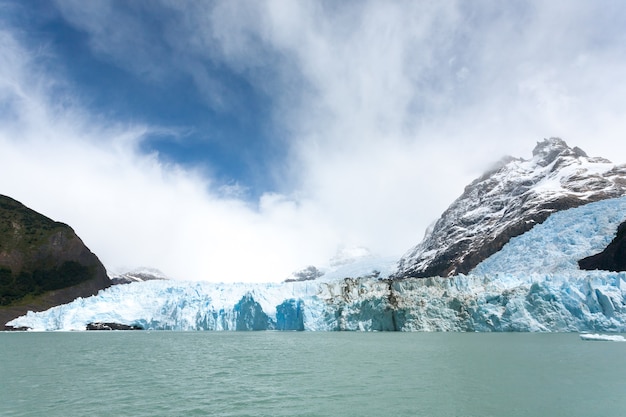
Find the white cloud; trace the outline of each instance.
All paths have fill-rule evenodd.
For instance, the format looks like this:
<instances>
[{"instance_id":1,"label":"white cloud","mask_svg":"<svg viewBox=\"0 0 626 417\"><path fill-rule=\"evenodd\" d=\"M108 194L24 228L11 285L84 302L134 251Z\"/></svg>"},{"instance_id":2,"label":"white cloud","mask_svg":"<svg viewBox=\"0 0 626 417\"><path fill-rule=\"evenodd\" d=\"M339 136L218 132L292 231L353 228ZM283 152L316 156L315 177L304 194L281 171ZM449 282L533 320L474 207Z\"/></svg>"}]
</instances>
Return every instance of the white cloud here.
<instances>
[{"instance_id":1,"label":"white cloud","mask_svg":"<svg viewBox=\"0 0 626 417\"><path fill-rule=\"evenodd\" d=\"M360 2L334 3L278 1L202 3L150 2L154 10L167 10L172 18L162 20L163 37L152 43L138 17L151 11L146 7L134 15L108 9L105 14L91 2L59 1L65 17L89 34L94 49L112 62L158 81L173 71L189 75L214 107L229 109L228 97L207 67L207 62L228 67L274 100L273 122L286 138L289 158L273 172L282 193L264 194L254 208L237 198L243 184L215 184L206 175L162 162L157 155L142 155L136 146L152 126L107 126L108 121L98 120L74 105L70 93L62 107L50 95L54 82L29 65L29 55L6 32L3 36L1 93L3 106L18 114L0 128L1 165L15 176L2 175L0 189L47 214L72 225L109 266L154 266L180 278L223 280L275 280L304 265L328 259L339 245L364 245L381 254L399 254L418 242L426 228L477 174L503 155L528 156L536 140L557 135L590 153L626 163L623 116L626 112L626 86L621 82L626 64L625 41L626 12L619 2L597 5L587 2L528 2L521 4L494 2ZM113 38L105 27L120 27Z\"/></svg>"},{"instance_id":2,"label":"white cloud","mask_svg":"<svg viewBox=\"0 0 626 417\"><path fill-rule=\"evenodd\" d=\"M2 192L55 219L69 223L110 269L154 266L179 279L226 281L262 281L279 280L309 261L321 261L332 254L325 248L333 231L315 222L317 216L282 196L267 195L262 198L259 210L236 198L229 198L220 187L198 173L179 166L164 164L156 154L140 154L138 145L151 128L142 126L110 126L76 107L58 106L49 84L38 72L36 63L24 58L27 54L9 33L0 33L3 53L0 104L13 110L10 118L5 112L0 130L0 164L3 173L0 177L0 188Z\"/></svg>"}]
</instances>

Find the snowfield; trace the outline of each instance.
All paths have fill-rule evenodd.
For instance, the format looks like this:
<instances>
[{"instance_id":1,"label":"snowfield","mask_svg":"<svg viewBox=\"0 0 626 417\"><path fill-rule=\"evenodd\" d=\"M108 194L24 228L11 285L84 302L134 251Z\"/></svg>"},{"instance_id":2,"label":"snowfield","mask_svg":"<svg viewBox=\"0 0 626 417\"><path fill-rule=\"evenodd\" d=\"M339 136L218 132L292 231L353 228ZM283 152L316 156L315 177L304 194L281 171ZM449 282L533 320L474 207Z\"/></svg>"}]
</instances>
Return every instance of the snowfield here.
<instances>
[{"instance_id":1,"label":"snowfield","mask_svg":"<svg viewBox=\"0 0 626 417\"><path fill-rule=\"evenodd\" d=\"M481 263L467 275L396 280L388 279L394 271L395 260L361 257L351 263L347 260L337 267L325 270L321 278L309 281L263 284L225 284L171 281L149 281L114 286L96 295L38 313L31 312L8 323L15 327L27 327L33 330L84 330L89 322L110 322L139 326L146 329L183 330L298 330L321 331L343 330L462 331L547 331L626 332L626 272L580 271L577 264L579 259L602 251L612 240L619 224L626 220L626 196L589 204L553 214L544 222L506 244L503 249Z\"/></svg>"}]
</instances>

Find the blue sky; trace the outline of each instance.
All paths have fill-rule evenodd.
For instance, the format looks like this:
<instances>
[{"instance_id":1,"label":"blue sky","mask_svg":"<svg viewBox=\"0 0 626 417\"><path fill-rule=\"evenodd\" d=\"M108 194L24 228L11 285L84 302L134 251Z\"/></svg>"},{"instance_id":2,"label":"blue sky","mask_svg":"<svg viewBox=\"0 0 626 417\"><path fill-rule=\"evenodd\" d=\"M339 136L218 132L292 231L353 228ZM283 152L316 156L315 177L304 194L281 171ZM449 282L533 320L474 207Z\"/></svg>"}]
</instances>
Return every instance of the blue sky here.
<instances>
[{"instance_id":1,"label":"blue sky","mask_svg":"<svg viewBox=\"0 0 626 417\"><path fill-rule=\"evenodd\" d=\"M257 189L272 188L271 181L258 173L267 170L267 165L276 157L280 157L281 149L272 139L278 135L267 122L272 104L270 96L253 85L245 77L219 62L202 58L200 63L204 72L219 84L218 98L208 97L170 54L176 53L161 37L163 29L179 22L157 3L116 1L107 3L111 13L111 31L116 31L115 17L119 16L135 23L138 31L138 45L132 45L133 39L123 39L123 43L130 42L129 48L141 48L140 63L125 62L125 54L133 51L122 51L119 57L116 52L94 46L97 36L89 32L90 26L72 20L72 8L55 7L51 1L32 1L13 7L14 24L24 31L21 39L33 49L45 47L53 56L50 69L70 82L89 111L100 114L107 118L128 123L140 122L164 128L146 136L142 142L142 150L146 152L157 151L163 159L179 164L204 166L221 181L250 184L251 197L258 197Z\"/></svg>"},{"instance_id":2,"label":"blue sky","mask_svg":"<svg viewBox=\"0 0 626 417\"><path fill-rule=\"evenodd\" d=\"M69 223L112 271L150 265L178 279L229 281L281 280L294 270L310 264L321 264L343 248L365 246L376 254L399 256L420 240L426 228L462 191L465 185L505 154L528 158L537 140L556 135L592 155L605 156L619 163L626 162L625 130L626 8L621 1L451 1L430 2L376 1L350 2L304 1L153 1L0 0L0 167L0 191L58 220Z\"/></svg>"}]
</instances>

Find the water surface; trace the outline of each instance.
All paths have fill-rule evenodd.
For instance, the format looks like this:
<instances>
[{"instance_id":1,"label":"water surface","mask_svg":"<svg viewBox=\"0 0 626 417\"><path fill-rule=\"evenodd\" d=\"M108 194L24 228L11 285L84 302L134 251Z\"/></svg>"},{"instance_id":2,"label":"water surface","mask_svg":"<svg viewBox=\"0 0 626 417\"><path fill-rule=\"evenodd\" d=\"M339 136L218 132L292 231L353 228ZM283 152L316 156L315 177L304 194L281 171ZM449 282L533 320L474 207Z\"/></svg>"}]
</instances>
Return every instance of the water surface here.
<instances>
[{"instance_id":1,"label":"water surface","mask_svg":"<svg viewBox=\"0 0 626 417\"><path fill-rule=\"evenodd\" d=\"M577 334L386 333L230 332L52 332L48 333L0 333L0 415L5 416L418 416L605 416L626 416L626 343L581 341Z\"/></svg>"}]
</instances>

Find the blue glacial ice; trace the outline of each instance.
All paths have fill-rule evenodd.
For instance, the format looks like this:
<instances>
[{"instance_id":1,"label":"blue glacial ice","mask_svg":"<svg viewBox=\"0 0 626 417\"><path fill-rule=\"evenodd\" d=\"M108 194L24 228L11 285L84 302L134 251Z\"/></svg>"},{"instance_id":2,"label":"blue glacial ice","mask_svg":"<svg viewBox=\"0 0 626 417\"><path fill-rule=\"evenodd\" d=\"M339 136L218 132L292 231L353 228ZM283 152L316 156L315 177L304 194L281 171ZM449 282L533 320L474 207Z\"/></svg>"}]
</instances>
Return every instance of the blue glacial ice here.
<instances>
[{"instance_id":1,"label":"blue glacial ice","mask_svg":"<svg viewBox=\"0 0 626 417\"><path fill-rule=\"evenodd\" d=\"M615 236L618 225L626 219L626 197L622 198L605 200L585 205L552 215L546 221L520 236L512 238L501 251L496 253L478 265L471 273L478 275L492 275L504 272L513 275L555 273L578 270L578 260L602 251Z\"/></svg>"},{"instance_id":2,"label":"blue glacial ice","mask_svg":"<svg viewBox=\"0 0 626 417\"><path fill-rule=\"evenodd\" d=\"M619 224L626 220L626 197L603 201L556 213L527 233L511 240L503 249L477 266L471 274L442 278L390 280L395 264L394 259L364 258L328 271L323 277L313 281L259 284L222 284L202 282L152 281L113 286L96 295L38 313L31 312L8 323L16 327L24 326L36 330L83 330L90 322L111 322L139 326L146 329L183 330L297 330L320 331L343 330L462 331L551 331L626 332L626 273L578 270L577 260L603 250L613 238Z\"/></svg>"}]
</instances>

